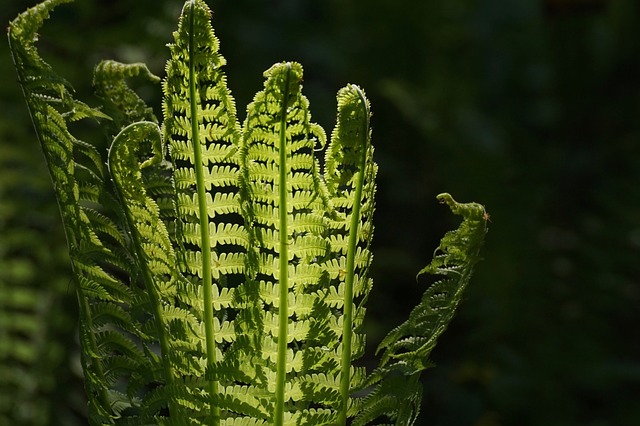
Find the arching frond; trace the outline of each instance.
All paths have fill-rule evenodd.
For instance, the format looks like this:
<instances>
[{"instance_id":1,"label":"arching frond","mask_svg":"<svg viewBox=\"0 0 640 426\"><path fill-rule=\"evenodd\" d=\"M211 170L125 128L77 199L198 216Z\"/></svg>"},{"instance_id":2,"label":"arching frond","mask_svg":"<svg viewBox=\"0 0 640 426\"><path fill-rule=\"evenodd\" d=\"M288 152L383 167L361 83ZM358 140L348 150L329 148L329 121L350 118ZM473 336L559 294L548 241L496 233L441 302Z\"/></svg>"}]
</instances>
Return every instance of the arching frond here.
<instances>
[{"instance_id":1,"label":"arching frond","mask_svg":"<svg viewBox=\"0 0 640 426\"><path fill-rule=\"evenodd\" d=\"M426 289L419 304L411 312L408 320L391 331L379 345L378 351L382 351L382 357L378 368L369 379L370 383L381 382L373 393L365 399L362 410L354 424L363 425L379 416L384 416L395 421L396 425L413 425L420 406L414 398L400 397L404 393L388 384L401 381L403 387L411 382L415 393L421 392L420 384L417 382L420 372L432 366L428 358L438 339L452 319L476 265L480 259L479 254L487 229L487 215L483 206L476 203L457 203L448 193L438 194L438 199L449 206L452 212L463 217L463 221L457 229L449 232L443 237L431 263L417 275L428 274L436 276L436 281Z\"/></svg>"},{"instance_id":2,"label":"arching frond","mask_svg":"<svg viewBox=\"0 0 640 426\"><path fill-rule=\"evenodd\" d=\"M151 73L144 63L125 64L110 60L104 60L97 65L94 72L93 84L96 94L104 103L104 110L112 119L112 136L116 134L124 127L136 122L145 120L157 122L152 110L126 83L127 78L141 77L153 83L159 83L161 79Z\"/></svg>"}]
</instances>

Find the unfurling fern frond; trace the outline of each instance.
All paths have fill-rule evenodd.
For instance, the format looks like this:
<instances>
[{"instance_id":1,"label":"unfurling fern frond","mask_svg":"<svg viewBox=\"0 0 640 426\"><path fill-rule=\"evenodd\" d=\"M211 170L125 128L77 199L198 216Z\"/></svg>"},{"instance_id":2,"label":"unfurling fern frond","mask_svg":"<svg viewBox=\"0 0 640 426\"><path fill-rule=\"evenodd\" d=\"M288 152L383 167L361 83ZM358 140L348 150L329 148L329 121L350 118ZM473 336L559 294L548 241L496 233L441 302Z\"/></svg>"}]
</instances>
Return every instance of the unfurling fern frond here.
<instances>
[{"instance_id":1,"label":"unfurling fern frond","mask_svg":"<svg viewBox=\"0 0 640 426\"><path fill-rule=\"evenodd\" d=\"M440 336L451 319L474 270L476 264L480 259L479 254L487 228L487 216L483 206L476 203L457 203L448 193L438 195L438 199L449 206L453 213L462 216L463 220L459 228L446 234L438 247L431 263L420 271L418 275L427 274L434 275L439 279L427 289L420 303L412 312L407 321L389 333L380 344L379 350L383 350L381 366L393 368L396 363L402 370L407 369L418 371L426 367L424 361L435 345L436 340Z\"/></svg>"},{"instance_id":2,"label":"unfurling fern frond","mask_svg":"<svg viewBox=\"0 0 640 426\"><path fill-rule=\"evenodd\" d=\"M361 330L365 312L364 304L372 287L372 280L368 277L372 258L370 247L373 235L373 214L375 206L375 178L378 168L373 159L373 149L371 142L369 102L361 88L354 85L349 85L338 92L338 118L326 155L324 176L327 183L331 205L336 209L338 218L330 220L328 238L331 248L328 270L333 278L333 285L342 302L343 314L340 320L342 324L342 342L340 358L341 372L340 392L341 391L339 424L345 424L350 401L350 394L361 387L364 381L364 371L352 367L353 361L364 354L364 335Z\"/></svg>"},{"instance_id":3,"label":"unfurling fern frond","mask_svg":"<svg viewBox=\"0 0 640 426\"><path fill-rule=\"evenodd\" d=\"M152 110L126 83L127 78L141 77L153 83L159 83L161 79L151 73L143 63L129 64L124 64L111 60L104 60L97 65L94 73L93 84L96 94L104 102L104 110L112 119L112 136L118 133L118 131L128 125L145 120L158 122Z\"/></svg>"},{"instance_id":4,"label":"unfurling fern frond","mask_svg":"<svg viewBox=\"0 0 640 426\"><path fill-rule=\"evenodd\" d=\"M95 69L94 86L103 109L93 108L73 98L71 87L40 58L34 45L37 31L51 9L67 0L48 0L12 21L9 34L15 64L54 184L69 245L79 303L83 366L89 399L91 424L252 426L263 425L363 425L383 421L412 425L418 413L420 394L419 373L428 366L428 355L452 316L475 265L486 228L484 209L478 204L457 204L447 193L438 197L464 218L461 228L446 235L433 262L424 271L443 277L429 288L406 322L391 332L379 347L383 352L380 367L369 376L354 362L364 354L364 305L372 288L370 270L377 167L372 157L369 102L361 88L350 84L337 93L338 117L322 166L314 153L327 145L325 131L311 120L308 100L302 95L302 66L294 62L278 63L265 72L264 88L247 108L247 118L241 128L222 68L225 64L210 22L210 10L202 0L186 1L170 51L163 87L163 121L160 127L151 109L127 86L127 78L141 77L158 82L144 65L103 61ZM76 139L69 130L70 121L95 119L112 140L108 152L100 152L96 145Z\"/></svg>"}]
</instances>

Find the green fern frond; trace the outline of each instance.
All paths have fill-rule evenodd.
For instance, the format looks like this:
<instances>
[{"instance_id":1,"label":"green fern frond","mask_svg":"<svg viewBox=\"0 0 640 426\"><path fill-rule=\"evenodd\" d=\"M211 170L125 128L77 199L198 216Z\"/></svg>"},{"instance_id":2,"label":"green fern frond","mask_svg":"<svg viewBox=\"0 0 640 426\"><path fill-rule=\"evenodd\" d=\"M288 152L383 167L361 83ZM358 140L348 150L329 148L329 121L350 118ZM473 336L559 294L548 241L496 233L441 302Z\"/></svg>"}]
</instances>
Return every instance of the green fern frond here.
<instances>
[{"instance_id":1,"label":"green fern frond","mask_svg":"<svg viewBox=\"0 0 640 426\"><path fill-rule=\"evenodd\" d=\"M158 122L152 110L126 83L127 78L141 77L153 83L160 83L160 78L152 74L143 63L125 64L110 60L106 60L99 63L95 68L93 82L95 93L104 102L104 112L112 118L113 122L111 134L115 135L119 130L128 125L140 121L147 121Z\"/></svg>"},{"instance_id":2,"label":"green fern frond","mask_svg":"<svg viewBox=\"0 0 640 426\"><path fill-rule=\"evenodd\" d=\"M109 153L109 166L118 195L125 210L125 214L132 245L131 252L135 253L137 268L141 276L150 303L146 309L152 311L156 329L154 334L159 341L164 371L163 380L169 386L174 385L174 371L167 355L171 352L170 339L164 314L163 305L175 299L175 283L180 277L175 269L176 259L167 231L160 217L160 209L153 199L148 196L142 176L141 169L162 161L165 156L159 127L153 122L139 122L126 127L115 137ZM152 154L150 158L140 161L145 149ZM178 416L177 404L171 404L172 411Z\"/></svg>"},{"instance_id":3,"label":"green fern frond","mask_svg":"<svg viewBox=\"0 0 640 426\"><path fill-rule=\"evenodd\" d=\"M248 108L248 115L244 125L241 153L243 172L242 181L245 215L250 244L247 271L247 286L254 285L260 289L257 304L260 317L257 321L262 329L252 331L260 342L263 372L272 396L268 407L274 425L284 425L290 416L299 416L301 411L311 404L321 403L323 399L309 393L305 394L289 387L296 376L303 377L313 371L302 371L307 348L304 340L308 339L313 308L321 293L310 293L310 289L317 289L322 273L319 263L327 254L328 245L323 235L326 228L323 199L318 192L320 183L317 161L312 154L316 145L324 145L324 132L311 122L307 100L301 94L302 68L298 63L280 63L265 72L265 89L257 94Z\"/></svg>"},{"instance_id":4,"label":"green fern frond","mask_svg":"<svg viewBox=\"0 0 640 426\"><path fill-rule=\"evenodd\" d=\"M113 347L113 335L104 331L115 330L130 341L128 347L149 344L148 338L134 319L150 305L149 296L136 285L137 276L131 273L134 253L129 250L126 235L129 228L123 219L125 215L114 199L118 197L112 193L102 158L95 147L74 137L69 131L68 123L82 118L107 119L106 115L73 98L70 86L51 69L39 56L34 44L37 38L35 33L53 7L64 2L52 0L29 10L12 22L9 31L10 44L27 103L48 164L62 215L77 286L81 320L81 341L83 345L83 360L92 424L112 423L113 419L115 383L128 377L141 369L152 371L156 359L147 355L142 361L130 351L128 356L120 355ZM111 348L111 357L104 354L106 348ZM136 400L130 399L126 404L133 407ZM118 396L118 405L125 404ZM142 362L150 365L141 368ZM155 379L148 377L148 383Z\"/></svg>"},{"instance_id":5,"label":"green fern frond","mask_svg":"<svg viewBox=\"0 0 640 426\"><path fill-rule=\"evenodd\" d=\"M439 200L449 206L453 213L462 216L463 220L458 229L448 232L443 238L431 263L417 275L428 274L436 275L439 279L426 290L419 305L411 313L408 321L390 332L380 344L378 350L383 350L381 367L392 366L394 362L402 361L403 369L407 368L417 372L424 368L426 359L435 345L436 341L452 318L476 264L480 259L479 254L487 229L487 215L483 206L476 203L458 203L447 193L438 195Z\"/></svg>"},{"instance_id":6,"label":"green fern frond","mask_svg":"<svg viewBox=\"0 0 640 426\"><path fill-rule=\"evenodd\" d=\"M164 141L168 143L174 168L173 172L177 201L176 243L181 249L180 268L186 279L198 287L199 299L180 298L185 307L200 305L204 310L194 312L204 329L203 353L193 355L205 359L209 369L223 361L220 343L235 340L233 333L227 333L223 340L216 335L214 318L224 316L231 306L214 303L214 294L239 281L244 268L244 255L247 238L243 229L238 195L239 163L235 153L239 147L240 128L236 118L234 101L226 85L226 78L220 68L226 63L218 51L218 43L210 23L210 10L202 0L185 2L178 29L174 34L174 43L170 45L171 57L167 65L167 76L164 83L163 124ZM218 424L222 407L215 404L222 387L217 380L209 380L206 389L209 395L210 414L214 423ZM229 325L227 331L234 330Z\"/></svg>"},{"instance_id":7,"label":"green fern frond","mask_svg":"<svg viewBox=\"0 0 640 426\"><path fill-rule=\"evenodd\" d=\"M53 179L69 245L74 268L79 275L84 275L78 269L90 269L96 265L84 264L79 260L78 251L83 241L92 241L89 229L89 219L82 211L79 204L80 185L75 178L74 148L78 147L73 136L69 133L64 115L78 107L82 110L86 109L85 105L73 99L64 80L57 76L45 62L39 57L34 44L37 39L36 32L55 6L64 2L52 0L28 10L11 23L9 29L9 41L23 91ZM108 405L104 370L99 360L85 357L85 371L95 378L95 386L89 386L96 393L90 396L91 406L97 411L105 411ZM85 337L84 341L93 353L98 352L92 328L89 307L82 289L78 286L81 314L85 320L81 334ZM101 288L100 284L96 283L97 288Z\"/></svg>"},{"instance_id":8,"label":"green fern frond","mask_svg":"<svg viewBox=\"0 0 640 426\"><path fill-rule=\"evenodd\" d=\"M378 351L382 351L382 357L378 368L369 379L369 383L382 381L374 392L364 402L362 412L354 423L359 425L378 416L384 416L396 421L395 425L411 425L415 420L420 405L411 398L396 399L401 394L397 388L390 388L390 384L399 380L403 382L402 386L412 383L415 395L422 391L417 380L421 371L432 366L428 358L438 339L452 319L472 274L476 264L480 259L479 254L487 229L488 216L483 206L476 203L458 203L449 194L445 193L437 196L441 203L447 204L453 213L462 216L463 220L458 229L448 232L443 238L434 255L432 262L421 271L418 276L426 273L437 276L437 281L427 288L420 302L411 312L408 320L390 332L379 345ZM386 406L389 401L394 401L392 409Z\"/></svg>"},{"instance_id":9,"label":"green fern frond","mask_svg":"<svg viewBox=\"0 0 640 426\"><path fill-rule=\"evenodd\" d=\"M370 111L369 102L362 90L353 84L338 91L338 119L326 154L324 174L332 206L338 214L338 219L330 220L330 229L327 236L331 249L330 262L325 263L335 283L332 292L338 295L337 304L343 303L341 363L341 409L338 424L345 425L351 392L361 386L362 381L350 375L351 362L364 354L359 343L363 340L361 328L364 315L363 304L372 285L367 273L372 259L370 244L373 235L372 218L375 205L375 179L377 167L373 159L373 149L370 142Z\"/></svg>"}]
</instances>

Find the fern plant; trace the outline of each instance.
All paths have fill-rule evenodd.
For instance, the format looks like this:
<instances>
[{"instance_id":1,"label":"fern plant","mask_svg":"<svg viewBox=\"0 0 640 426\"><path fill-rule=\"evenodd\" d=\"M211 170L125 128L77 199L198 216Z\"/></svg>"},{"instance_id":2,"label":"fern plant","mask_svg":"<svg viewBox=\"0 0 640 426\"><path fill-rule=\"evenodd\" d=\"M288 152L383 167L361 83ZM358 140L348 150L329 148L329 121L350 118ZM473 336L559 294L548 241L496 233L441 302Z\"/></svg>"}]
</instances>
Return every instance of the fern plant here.
<instances>
[{"instance_id":1,"label":"fern plant","mask_svg":"<svg viewBox=\"0 0 640 426\"><path fill-rule=\"evenodd\" d=\"M17 72L51 175L64 224L79 302L82 360L92 425L326 425L413 424L419 411L421 372L429 366L428 355L451 319L476 263L486 230L487 215L481 204L459 204L447 193L437 197L463 219L460 227L444 236L432 262L421 272L437 275L406 322L390 332L378 348L382 353L379 367L369 374L356 362L364 353L364 306L373 285L370 274L376 170L371 143L370 106L363 89L351 84L337 92L337 122L329 143L322 127L312 122L307 99L302 95L302 66L293 62L278 63L265 72L264 89L256 95L241 126L222 68L225 64L210 22L210 10L202 0L186 1L174 38L163 84L162 123L126 83L133 76L160 82L144 65L104 61L95 68L94 85L101 104L97 109L74 98L71 86L40 58L35 47L37 32L53 8L70 0L48 0L18 16L9 26L9 40ZM74 121L93 120L101 126L110 146L102 153L100 141L82 141L73 135ZM322 168L315 151L326 149Z\"/></svg>"}]
</instances>

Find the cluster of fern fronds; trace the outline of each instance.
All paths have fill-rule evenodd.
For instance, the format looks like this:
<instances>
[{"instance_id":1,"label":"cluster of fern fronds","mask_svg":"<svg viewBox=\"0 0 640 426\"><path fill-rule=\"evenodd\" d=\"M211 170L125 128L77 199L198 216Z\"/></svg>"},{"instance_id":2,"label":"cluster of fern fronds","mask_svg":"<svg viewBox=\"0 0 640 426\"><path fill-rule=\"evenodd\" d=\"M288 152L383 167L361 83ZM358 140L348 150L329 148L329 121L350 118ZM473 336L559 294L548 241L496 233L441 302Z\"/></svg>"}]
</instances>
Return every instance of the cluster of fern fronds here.
<instances>
[{"instance_id":1,"label":"cluster of fern fronds","mask_svg":"<svg viewBox=\"0 0 640 426\"><path fill-rule=\"evenodd\" d=\"M308 100L302 95L302 66L293 62L279 63L265 72L264 89L256 95L241 126L222 68L225 64L211 26L209 9L202 0L186 1L175 36L162 85L164 94L162 123L126 83L131 76L160 82L144 65L104 61L95 68L94 85L102 106L95 108L75 99L70 85L40 58L35 47L36 32L54 7L69 0L48 0L17 17L10 25L9 38L16 68L54 184L69 247L79 305L83 366L92 424L235 425L318 425L413 424L419 410L420 392L419 373L429 366L428 355L452 316L475 265L486 230L486 215L481 204L458 204L446 193L438 197L464 218L460 228L445 235L432 263L423 271L439 275L404 324L392 331L379 347L383 354L378 368L369 374L353 362L363 355L365 302L373 284L369 276L376 170L370 138L369 103L362 89L350 84L338 92L338 121L328 143L324 130L310 119ZM100 124L109 141L108 152L101 152L96 141L81 141L70 132L70 122L88 119ZM322 168L314 152L326 149Z\"/></svg>"}]
</instances>

